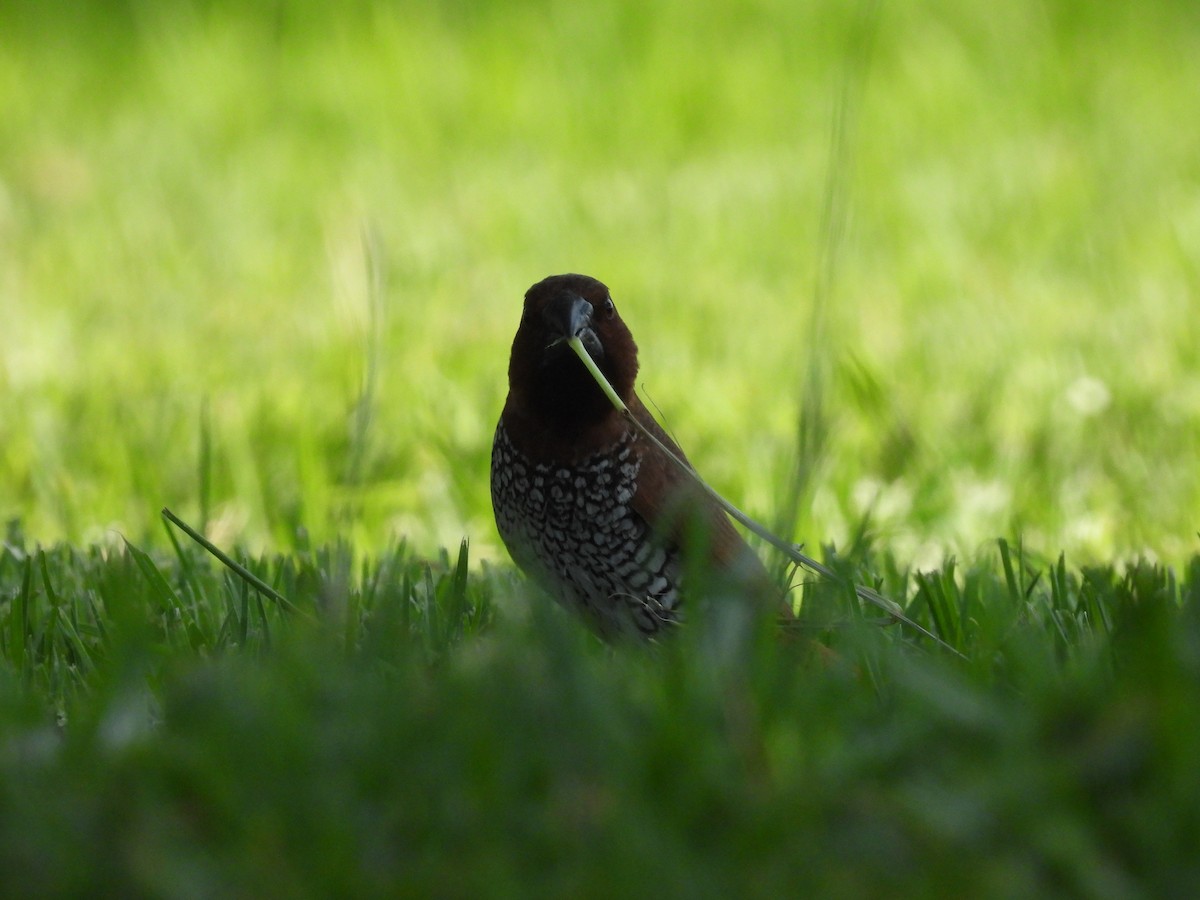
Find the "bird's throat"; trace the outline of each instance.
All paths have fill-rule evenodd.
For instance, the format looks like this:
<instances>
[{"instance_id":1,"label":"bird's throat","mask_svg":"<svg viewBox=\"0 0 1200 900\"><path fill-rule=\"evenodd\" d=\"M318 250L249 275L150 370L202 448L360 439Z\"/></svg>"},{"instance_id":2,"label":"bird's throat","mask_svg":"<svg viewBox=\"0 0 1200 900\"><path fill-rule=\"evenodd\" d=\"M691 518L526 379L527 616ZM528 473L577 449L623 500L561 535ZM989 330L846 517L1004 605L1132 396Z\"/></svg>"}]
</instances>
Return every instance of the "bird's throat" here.
<instances>
[{"instance_id":1,"label":"bird's throat","mask_svg":"<svg viewBox=\"0 0 1200 900\"><path fill-rule=\"evenodd\" d=\"M533 379L529 399L532 413L549 427L574 429L601 421L614 411L612 405L592 376L565 341L549 352Z\"/></svg>"}]
</instances>

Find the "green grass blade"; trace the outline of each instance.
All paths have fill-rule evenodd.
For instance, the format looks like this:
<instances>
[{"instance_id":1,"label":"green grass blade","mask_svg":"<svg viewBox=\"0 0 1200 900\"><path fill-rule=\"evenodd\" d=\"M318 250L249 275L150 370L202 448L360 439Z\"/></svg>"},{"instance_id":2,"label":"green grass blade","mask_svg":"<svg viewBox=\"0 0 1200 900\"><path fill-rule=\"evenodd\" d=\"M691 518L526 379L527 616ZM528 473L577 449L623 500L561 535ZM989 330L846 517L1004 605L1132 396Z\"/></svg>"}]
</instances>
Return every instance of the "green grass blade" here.
<instances>
[{"instance_id":1,"label":"green grass blade","mask_svg":"<svg viewBox=\"0 0 1200 900\"><path fill-rule=\"evenodd\" d=\"M309 614L297 607L281 594L227 555L168 509L163 507L162 515L182 530L224 564L253 586L281 606L294 613L310 618Z\"/></svg>"}]
</instances>

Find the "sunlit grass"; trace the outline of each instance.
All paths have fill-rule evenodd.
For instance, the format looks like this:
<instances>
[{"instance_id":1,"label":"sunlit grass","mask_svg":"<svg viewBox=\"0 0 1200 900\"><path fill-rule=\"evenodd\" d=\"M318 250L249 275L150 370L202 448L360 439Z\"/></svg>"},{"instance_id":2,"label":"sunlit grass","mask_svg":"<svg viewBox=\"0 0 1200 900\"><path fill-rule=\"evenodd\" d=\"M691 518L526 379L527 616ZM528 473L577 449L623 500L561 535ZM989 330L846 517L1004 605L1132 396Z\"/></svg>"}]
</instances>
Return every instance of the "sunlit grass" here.
<instances>
[{"instance_id":1,"label":"sunlit grass","mask_svg":"<svg viewBox=\"0 0 1200 900\"><path fill-rule=\"evenodd\" d=\"M296 525L373 548L401 536L429 551L469 535L483 556L495 548L484 474L492 426L503 396L507 349L523 288L551 271L582 270L609 282L642 347L644 387L709 480L762 519L783 506L820 252L830 124L847 69L863 83L848 160L847 229L830 288L829 436L799 540L845 542L865 513L902 558L932 563L1008 532L1096 560L1145 549L1176 561L1193 548L1200 487L1189 450L1199 438L1197 293L1200 27L1186 3L1126 11L1027 4L882 6L868 54L855 49L863 9L854 5L718 7L537 4L481 10L425 4L332 11L299 3L261 14L230 7L135 6L74 23L17 3L4 15L0 139L0 306L4 321L0 392L0 508L42 539L156 535L159 506L198 510L201 406L210 408L212 521L219 537L290 547ZM373 315L364 233L377 242L379 314ZM361 405L371 345L379 366L368 406Z\"/></svg>"}]
</instances>

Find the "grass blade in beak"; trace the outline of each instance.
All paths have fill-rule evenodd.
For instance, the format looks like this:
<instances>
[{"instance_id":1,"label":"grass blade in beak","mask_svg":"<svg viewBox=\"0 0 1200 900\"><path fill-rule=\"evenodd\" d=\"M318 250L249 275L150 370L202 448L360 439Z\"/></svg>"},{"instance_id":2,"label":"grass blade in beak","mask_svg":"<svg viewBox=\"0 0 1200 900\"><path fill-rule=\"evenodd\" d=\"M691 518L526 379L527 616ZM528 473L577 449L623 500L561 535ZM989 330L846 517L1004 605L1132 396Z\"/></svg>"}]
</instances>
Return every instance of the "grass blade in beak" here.
<instances>
[{"instance_id":1,"label":"grass blade in beak","mask_svg":"<svg viewBox=\"0 0 1200 900\"><path fill-rule=\"evenodd\" d=\"M579 336L573 336L567 339L571 348L581 360L597 384L601 388L612 405L619 411L623 413L627 412L626 405L617 394L585 348Z\"/></svg>"},{"instance_id":2,"label":"grass blade in beak","mask_svg":"<svg viewBox=\"0 0 1200 900\"><path fill-rule=\"evenodd\" d=\"M576 335L568 339L569 344L615 408L643 435L656 445L682 471L739 523L785 554L791 560L835 582L844 583L844 579L830 568L801 552L797 546L785 541L732 505L701 479L693 469L681 460L639 421L635 418L596 365ZM895 620L907 625L964 660L965 655L935 634L906 615L898 604L868 587L852 583L851 587L860 599L882 610Z\"/></svg>"}]
</instances>

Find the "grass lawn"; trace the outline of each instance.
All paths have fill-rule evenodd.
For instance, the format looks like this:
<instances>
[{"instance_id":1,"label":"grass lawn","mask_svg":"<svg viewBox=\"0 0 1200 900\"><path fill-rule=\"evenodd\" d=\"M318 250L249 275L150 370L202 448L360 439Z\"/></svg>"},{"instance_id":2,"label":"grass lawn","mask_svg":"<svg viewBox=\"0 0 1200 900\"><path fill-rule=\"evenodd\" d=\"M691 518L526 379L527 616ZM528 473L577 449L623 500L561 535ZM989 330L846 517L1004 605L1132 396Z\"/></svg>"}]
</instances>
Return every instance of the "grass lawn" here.
<instances>
[{"instance_id":1,"label":"grass lawn","mask_svg":"<svg viewBox=\"0 0 1200 900\"><path fill-rule=\"evenodd\" d=\"M15 0L0 5L0 516L9 524L0 551L0 895L245 896L420 894L966 896L1189 896L1200 890L1200 466L1200 7L1191 2L834 3L355 3L109 2L74 5ZM831 662L741 624L737 610L699 610L679 640L651 649L602 647L533 597L512 572L491 524L486 467L522 292L536 279L569 270L607 281L641 347L642 389L703 474L732 501L856 579L878 586L967 659L860 609L844 586L810 583L798 592L806 633L836 650ZM160 520L167 505L247 563L295 607L261 596Z\"/></svg>"}]
</instances>

